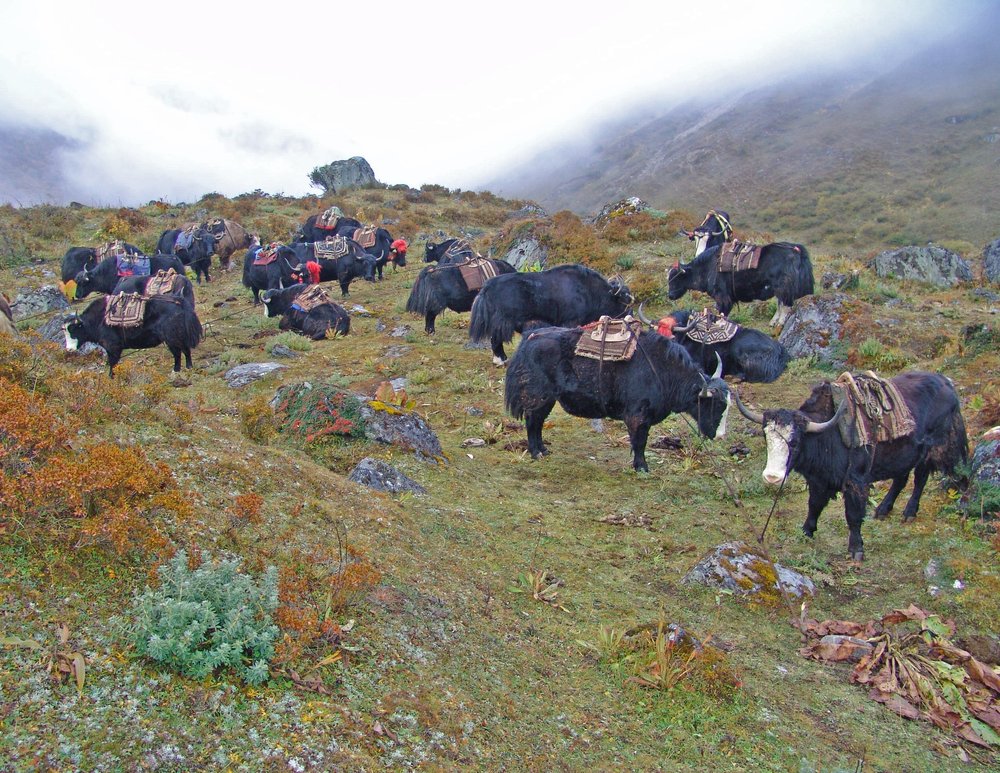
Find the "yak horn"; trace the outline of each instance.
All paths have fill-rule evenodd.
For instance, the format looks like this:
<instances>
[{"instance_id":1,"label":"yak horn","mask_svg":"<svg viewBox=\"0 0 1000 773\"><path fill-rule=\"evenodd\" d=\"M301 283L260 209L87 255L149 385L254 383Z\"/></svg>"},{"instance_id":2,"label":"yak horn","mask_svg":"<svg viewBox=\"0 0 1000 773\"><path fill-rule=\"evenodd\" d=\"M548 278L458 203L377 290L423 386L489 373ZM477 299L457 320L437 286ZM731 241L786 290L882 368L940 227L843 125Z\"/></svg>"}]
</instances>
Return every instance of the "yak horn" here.
<instances>
[{"instance_id":1,"label":"yak horn","mask_svg":"<svg viewBox=\"0 0 1000 773\"><path fill-rule=\"evenodd\" d=\"M712 379L717 379L721 378L723 369L723 363L720 356L718 352L715 351L718 363L716 370L712 376Z\"/></svg>"},{"instance_id":2,"label":"yak horn","mask_svg":"<svg viewBox=\"0 0 1000 773\"><path fill-rule=\"evenodd\" d=\"M837 423L847 408L847 401L845 398L842 402L832 418L824 422L815 422L811 421L807 422L805 431L809 433L819 433L825 431Z\"/></svg>"},{"instance_id":3,"label":"yak horn","mask_svg":"<svg viewBox=\"0 0 1000 773\"><path fill-rule=\"evenodd\" d=\"M638 318L645 324L650 327L654 327L656 325L652 321L645 316L643 309L644 301L639 303L639 305L636 311Z\"/></svg>"},{"instance_id":4,"label":"yak horn","mask_svg":"<svg viewBox=\"0 0 1000 773\"><path fill-rule=\"evenodd\" d=\"M680 326L676 325L671 328L671 332L676 333L687 333L692 326L690 324L685 326Z\"/></svg>"},{"instance_id":5,"label":"yak horn","mask_svg":"<svg viewBox=\"0 0 1000 773\"><path fill-rule=\"evenodd\" d=\"M738 408L742 415L753 423L763 425L764 421L764 417L762 413L753 412L743 404L739 397L737 390L733 388L732 394Z\"/></svg>"}]
</instances>

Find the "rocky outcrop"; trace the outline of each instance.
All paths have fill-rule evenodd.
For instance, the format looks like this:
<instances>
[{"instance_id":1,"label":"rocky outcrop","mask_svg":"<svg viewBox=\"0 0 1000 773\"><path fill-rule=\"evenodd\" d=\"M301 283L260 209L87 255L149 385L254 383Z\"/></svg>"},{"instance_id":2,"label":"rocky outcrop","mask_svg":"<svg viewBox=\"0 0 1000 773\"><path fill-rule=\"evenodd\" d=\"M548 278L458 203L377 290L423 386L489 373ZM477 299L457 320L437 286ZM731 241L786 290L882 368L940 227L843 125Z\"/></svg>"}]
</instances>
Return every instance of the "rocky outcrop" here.
<instances>
[{"instance_id":1,"label":"rocky outcrop","mask_svg":"<svg viewBox=\"0 0 1000 773\"><path fill-rule=\"evenodd\" d=\"M537 266L543 269L547 266L548 249L532 236L517 240L504 255L498 257L514 266L517 271L521 272Z\"/></svg>"},{"instance_id":2,"label":"rocky outcrop","mask_svg":"<svg viewBox=\"0 0 1000 773\"><path fill-rule=\"evenodd\" d=\"M393 408L379 409L368 403L364 403L361 414L363 419L365 436L370 440L411 450L419 458L426 461L434 461L443 464L447 461L437 436L422 417L413 412Z\"/></svg>"},{"instance_id":3,"label":"rocky outcrop","mask_svg":"<svg viewBox=\"0 0 1000 773\"><path fill-rule=\"evenodd\" d=\"M224 375L227 384L232 388L241 388L270 374L275 371L287 368L287 366L272 362L265 363L252 363L236 366L228 370Z\"/></svg>"},{"instance_id":4,"label":"rocky outcrop","mask_svg":"<svg viewBox=\"0 0 1000 773\"><path fill-rule=\"evenodd\" d=\"M370 457L366 457L360 461L350 473L348 479L354 482L372 489L393 494L397 493L410 492L420 494L426 493L426 489L387 463Z\"/></svg>"},{"instance_id":5,"label":"rocky outcrop","mask_svg":"<svg viewBox=\"0 0 1000 773\"><path fill-rule=\"evenodd\" d=\"M634 196L626 198L614 203L606 204L594 218L592 222L600 228L606 225L614 219L618 217L635 214L649 209L649 205L640 198Z\"/></svg>"},{"instance_id":6,"label":"rocky outcrop","mask_svg":"<svg viewBox=\"0 0 1000 773\"><path fill-rule=\"evenodd\" d=\"M878 277L893 277L924 282L940 287L948 287L973 279L972 271L968 263L957 254L937 245L930 244L923 247L911 246L883 252L876 256L873 262Z\"/></svg>"},{"instance_id":7,"label":"rocky outcrop","mask_svg":"<svg viewBox=\"0 0 1000 773\"><path fill-rule=\"evenodd\" d=\"M371 166L363 157L357 156L349 159L336 161L326 165L313 169L309 176L310 181L315 185L322 188L326 193L338 193L348 189L368 187L379 185Z\"/></svg>"},{"instance_id":8,"label":"rocky outcrop","mask_svg":"<svg viewBox=\"0 0 1000 773\"><path fill-rule=\"evenodd\" d=\"M839 367L845 362L842 347L836 346L842 336L842 323L845 304L850 298L842 293L834 293L828 295L808 296L798 299L793 306L793 310L784 325L778 340L786 349L792 358L815 357L820 360Z\"/></svg>"},{"instance_id":9,"label":"rocky outcrop","mask_svg":"<svg viewBox=\"0 0 1000 773\"><path fill-rule=\"evenodd\" d=\"M984 271L985 278L990 282L1000 284L1000 239L997 239L986 246L983 253Z\"/></svg>"},{"instance_id":10,"label":"rocky outcrop","mask_svg":"<svg viewBox=\"0 0 1000 773\"><path fill-rule=\"evenodd\" d=\"M995 427L984 434L976 446L972 455L969 486L962 498L962 504L970 516L996 516L1000 506L1000 427Z\"/></svg>"},{"instance_id":11,"label":"rocky outcrop","mask_svg":"<svg viewBox=\"0 0 1000 773\"><path fill-rule=\"evenodd\" d=\"M718 546L696 564L682 579L683 584L700 584L729 591L761 601L780 602L786 594L795 599L801 599L815 594L815 586L808 577L771 561L745 542L728 542Z\"/></svg>"},{"instance_id":12,"label":"rocky outcrop","mask_svg":"<svg viewBox=\"0 0 1000 773\"><path fill-rule=\"evenodd\" d=\"M55 285L46 285L35 290L19 292L10 306L14 322L46 312L70 308L70 304L64 294Z\"/></svg>"}]
</instances>

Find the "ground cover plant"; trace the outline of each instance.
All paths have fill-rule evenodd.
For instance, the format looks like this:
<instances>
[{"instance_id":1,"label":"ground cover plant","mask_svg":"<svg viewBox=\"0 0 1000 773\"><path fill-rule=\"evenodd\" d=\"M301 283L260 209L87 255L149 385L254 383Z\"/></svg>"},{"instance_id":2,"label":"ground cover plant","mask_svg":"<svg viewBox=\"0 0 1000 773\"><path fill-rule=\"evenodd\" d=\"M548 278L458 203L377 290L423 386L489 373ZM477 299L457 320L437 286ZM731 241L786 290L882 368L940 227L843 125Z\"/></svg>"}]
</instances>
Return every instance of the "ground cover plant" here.
<instances>
[{"instance_id":1,"label":"ground cover plant","mask_svg":"<svg viewBox=\"0 0 1000 773\"><path fill-rule=\"evenodd\" d=\"M807 496L802 478L792 477L777 496L763 485L764 441L758 429L731 415L725 439L703 441L677 416L652 429L646 475L631 471L625 427L616 421L593 423L554 410L544 431L556 453L536 462L526 453L523 427L503 414L503 377L485 350L467 346L468 314L444 313L432 338L404 308L419 260L375 283L352 284L352 335L276 355L277 320L265 320L232 270L197 289L197 309L207 331L191 372L169 381L161 351L129 352L109 382L101 357L70 354L33 336L46 317L22 321L22 339L0 341L0 684L0 769L530 769L893 770L951 771L966 757L974 770L997 766L996 752L886 710L850 681L851 666L803 658L802 620L873 620L915 604L970 637L995 635L1000 612L998 541L993 523L962 511L959 492L928 485L917 521L865 521L866 562L846 562L840 502L831 503L813 541L800 536ZM14 234L15 253L1 255L0 289L9 294L50 283L67 246L95 243L109 228L147 250L169 224L209 214L234 218L271 240L287 238L304 218L329 206L382 219L420 255L425 242L472 231L483 245L522 228L524 203L426 185L297 199L254 192L231 200L213 193L190 205L158 202L136 209L0 210L0 234ZM996 423L996 315L967 288L935 290L866 273L864 258L809 244L818 272L860 268L862 295L843 341L844 355L863 367L940 369L956 382L972 437ZM216 560L236 561L247 578L276 570L273 655L251 681L225 667L186 675L148 658L117 622L146 592L164 593L163 572L192 570ZM616 226L609 239L578 217L562 213L531 226L575 260L586 254L645 291L649 316L666 310L663 268L691 254L670 213ZM755 543L774 507L762 550L814 579L818 591L804 609L777 598L762 604L679 581L706 551L727 540ZM339 395L423 416L440 440L446 456L433 461L359 435L354 404ZM837 373L813 359L799 359L772 385L739 385L741 397L757 405L798 407L814 383ZM389 463L426 490L390 496L347 481L347 473L366 456ZM285 367L244 387L228 387L224 376L233 365L271 361ZM774 304L763 301L733 311L740 322L765 329ZM671 640L672 623L690 634L701 649ZM278 392L308 382L311 391Z\"/></svg>"}]
</instances>

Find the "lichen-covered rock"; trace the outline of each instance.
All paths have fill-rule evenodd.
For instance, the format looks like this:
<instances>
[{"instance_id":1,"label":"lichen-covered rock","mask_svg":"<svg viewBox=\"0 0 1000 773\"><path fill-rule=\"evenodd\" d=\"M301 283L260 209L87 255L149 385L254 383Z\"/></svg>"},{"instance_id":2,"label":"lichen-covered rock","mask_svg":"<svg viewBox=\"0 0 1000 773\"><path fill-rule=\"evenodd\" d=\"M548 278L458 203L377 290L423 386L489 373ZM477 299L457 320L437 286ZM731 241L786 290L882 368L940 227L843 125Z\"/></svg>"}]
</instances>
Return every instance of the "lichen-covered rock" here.
<instances>
[{"instance_id":1,"label":"lichen-covered rock","mask_svg":"<svg viewBox=\"0 0 1000 773\"><path fill-rule=\"evenodd\" d=\"M962 504L971 515L982 515L995 516L1000 509L1000 427L995 427L986 433L976 446L972 455L970 473L970 484L962 499Z\"/></svg>"},{"instance_id":2,"label":"lichen-covered rock","mask_svg":"<svg viewBox=\"0 0 1000 773\"><path fill-rule=\"evenodd\" d=\"M845 360L841 348L836 346L842 336L842 321L845 303L850 299L844 293L834 293L827 295L814 295L801 298L796 301L790 314L783 327L778 339L792 358L801 358L814 356L818 359L839 367L843 365Z\"/></svg>"},{"instance_id":3,"label":"lichen-covered rock","mask_svg":"<svg viewBox=\"0 0 1000 773\"><path fill-rule=\"evenodd\" d=\"M273 362L265 363L252 363L236 366L228 370L223 377L231 388L241 388L278 370L287 368L287 366Z\"/></svg>"},{"instance_id":4,"label":"lichen-covered rock","mask_svg":"<svg viewBox=\"0 0 1000 773\"><path fill-rule=\"evenodd\" d=\"M697 563L682 579L683 584L701 584L714 588L722 589L766 603L779 603L786 593L797 600L815 594L815 586L808 577L771 561L746 543L733 541L719 545Z\"/></svg>"},{"instance_id":5,"label":"lichen-covered rock","mask_svg":"<svg viewBox=\"0 0 1000 773\"><path fill-rule=\"evenodd\" d=\"M376 490L395 494L396 493L409 492L421 494L426 493L426 489L410 478L397 470L386 462L369 457L366 457L360 461L350 473L348 479L354 482Z\"/></svg>"},{"instance_id":6,"label":"lichen-covered rock","mask_svg":"<svg viewBox=\"0 0 1000 773\"><path fill-rule=\"evenodd\" d=\"M66 309L70 307L70 303L60 289L53 285L46 285L35 290L19 292L10 307L14 322L39 314L51 311Z\"/></svg>"},{"instance_id":7,"label":"lichen-covered rock","mask_svg":"<svg viewBox=\"0 0 1000 773\"><path fill-rule=\"evenodd\" d=\"M447 461L437 436L421 416L411 411L376 409L366 402L362 408L365 436L370 440L411 450L422 460L443 463Z\"/></svg>"},{"instance_id":8,"label":"lichen-covered rock","mask_svg":"<svg viewBox=\"0 0 1000 773\"><path fill-rule=\"evenodd\" d=\"M314 168L309 175L310 181L315 185L322 188L328 193L335 193L354 188L370 187L378 184L373 170L367 160L360 156L356 156L349 159L335 161L323 166Z\"/></svg>"},{"instance_id":9,"label":"lichen-covered rock","mask_svg":"<svg viewBox=\"0 0 1000 773\"><path fill-rule=\"evenodd\" d=\"M649 205L639 197L631 196L614 203L606 204L596 216L593 220L594 224L600 227L607 225L610 221L618 217L635 214L649 209Z\"/></svg>"},{"instance_id":10,"label":"lichen-covered rock","mask_svg":"<svg viewBox=\"0 0 1000 773\"><path fill-rule=\"evenodd\" d=\"M524 271L535 266L545 269L547 263L548 249L542 245L540 241L533 237L527 237L518 240L511 246L505 255L499 257L514 266L517 271Z\"/></svg>"},{"instance_id":11,"label":"lichen-covered rock","mask_svg":"<svg viewBox=\"0 0 1000 773\"><path fill-rule=\"evenodd\" d=\"M949 287L964 281L970 281L974 278L969 264L957 254L942 247L932 244L923 247L911 246L883 252L877 255L874 260L874 266L878 277L894 277L920 281L941 287Z\"/></svg>"},{"instance_id":12,"label":"lichen-covered rock","mask_svg":"<svg viewBox=\"0 0 1000 773\"><path fill-rule=\"evenodd\" d=\"M1000 238L990 243L985 247L983 255L984 267L984 274L988 281L1000 284Z\"/></svg>"}]
</instances>

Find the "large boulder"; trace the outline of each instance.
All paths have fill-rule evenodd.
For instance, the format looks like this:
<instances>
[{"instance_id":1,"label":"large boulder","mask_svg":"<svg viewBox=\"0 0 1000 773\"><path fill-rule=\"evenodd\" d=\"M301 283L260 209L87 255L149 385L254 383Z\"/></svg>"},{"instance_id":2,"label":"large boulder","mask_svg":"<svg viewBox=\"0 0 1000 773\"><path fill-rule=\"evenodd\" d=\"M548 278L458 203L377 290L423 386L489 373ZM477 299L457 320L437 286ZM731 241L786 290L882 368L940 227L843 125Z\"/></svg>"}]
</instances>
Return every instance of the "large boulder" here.
<instances>
[{"instance_id":1,"label":"large boulder","mask_svg":"<svg viewBox=\"0 0 1000 773\"><path fill-rule=\"evenodd\" d=\"M525 237L515 242L505 254L498 258L511 264L519 272L528 270L536 266L543 269L547 266L548 249L540 241L533 237Z\"/></svg>"},{"instance_id":2,"label":"large boulder","mask_svg":"<svg viewBox=\"0 0 1000 773\"><path fill-rule=\"evenodd\" d=\"M969 264L957 254L937 245L930 244L924 247L910 246L882 252L874 258L874 266L878 276L922 281L940 287L949 287L965 281L970 281L974 278Z\"/></svg>"},{"instance_id":3,"label":"large boulder","mask_svg":"<svg viewBox=\"0 0 1000 773\"><path fill-rule=\"evenodd\" d=\"M638 197L632 196L613 203L606 204L594 218L592 222L599 227L603 227L615 218L639 213L649 209L649 205L644 201Z\"/></svg>"},{"instance_id":4,"label":"large boulder","mask_svg":"<svg viewBox=\"0 0 1000 773\"><path fill-rule=\"evenodd\" d=\"M984 273L987 280L991 282L1000 284L1000 238L992 242L985 247L983 255L984 267Z\"/></svg>"},{"instance_id":5,"label":"large boulder","mask_svg":"<svg viewBox=\"0 0 1000 773\"><path fill-rule=\"evenodd\" d=\"M786 594L798 600L815 594L815 584L806 576L773 562L760 552L746 543L734 541L721 544L700 560L682 579L682 584L701 584L709 587L728 591L760 601L780 602Z\"/></svg>"},{"instance_id":6,"label":"large boulder","mask_svg":"<svg viewBox=\"0 0 1000 773\"><path fill-rule=\"evenodd\" d=\"M836 345L842 338L843 316L846 310L843 306L851 299L843 293L808 296L798 299L793 306L793 310L784 324L778 339L792 358L813 357L840 368L846 361L841 347Z\"/></svg>"},{"instance_id":7,"label":"large boulder","mask_svg":"<svg viewBox=\"0 0 1000 773\"><path fill-rule=\"evenodd\" d=\"M370 440L411 450L420 459L445 464L447 460L437 436L423 418L411 411L399 409L391 406L378 407L366 402L361 409L365 436Z\"/></svg>"},{"instance_id":8,"label":"large boulder","mask_svg":"<svg viewBox=\"0 0 1000 773\"><path fill-rule=\"evenodd\" d=\"M241 388L265 377L273 372L287 368L287 366L273 362L266 362L262 363L250 363L236 366L226 371L224 378L231 388Z\"/></svg>"},{"instance_id":9,"label":"large boulder","mask_svg":"<svg viewBox=\"0 0 1000 773\"><path fill-rule=\"evenodd\" d=\"M971 516L995 516L1000 508L1000 427L995 427L985 433L975 448L971 459L970 480L968 488L962 498L962 504Z\"/></svg>"},{"instance_id":10,"label":"large boulder","mask_svg":"<svg viewBox=\"0 0 1000 773\"><path fill-rule=\"evenodd\" d=\"M34 290L19 292L14 301L9 305L15 322L30 317L50 311L66 309L70 307L70 303L60 289L53 285L46 285Z\"/></svg>"},{"instance_id":11,"label":"large boulder","mask_svg":"<svg viewBox=\"0 0 1000 773\"><path fill-rule=\"evenodd\" d=\"M336 161L324 166L314 168L308 176L310 181L315 185L322 188L327 193L338 193L348 189L370 187L379 185L371 166L363 157L357 156L349 159Z\"/></svg>"}]
</instances>

